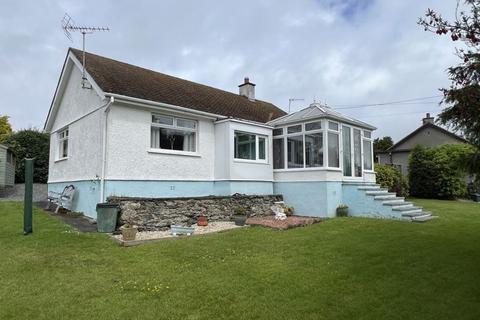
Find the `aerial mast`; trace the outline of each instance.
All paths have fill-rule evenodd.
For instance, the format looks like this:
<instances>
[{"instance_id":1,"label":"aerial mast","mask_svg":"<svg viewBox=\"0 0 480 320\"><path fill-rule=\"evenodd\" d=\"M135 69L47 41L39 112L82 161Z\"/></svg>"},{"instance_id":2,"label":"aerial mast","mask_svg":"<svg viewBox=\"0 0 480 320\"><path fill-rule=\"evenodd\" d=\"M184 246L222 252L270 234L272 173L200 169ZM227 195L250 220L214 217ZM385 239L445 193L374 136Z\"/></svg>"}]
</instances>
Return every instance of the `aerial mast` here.
<instances>
[{"instance_id":1,"label":"aerial mast","mask_svg":"<svg viewBox=\"0 0 480 320\"><path fill-rule=\"evenodd\" d=\"M61 21L61 25L64 32L68 39L72 41L72 37L71 32L80 32L82 35L83 44L82 42L82 88L87 89L91 89L92 87L88 82L86 76L86 69L85 50L85 46L86 34L91 34L97 31L107 31L111 30L107 27L101 27L81 26L77 26L71 17L66 13L65 14Z\"/></svg>"}]
</instances>

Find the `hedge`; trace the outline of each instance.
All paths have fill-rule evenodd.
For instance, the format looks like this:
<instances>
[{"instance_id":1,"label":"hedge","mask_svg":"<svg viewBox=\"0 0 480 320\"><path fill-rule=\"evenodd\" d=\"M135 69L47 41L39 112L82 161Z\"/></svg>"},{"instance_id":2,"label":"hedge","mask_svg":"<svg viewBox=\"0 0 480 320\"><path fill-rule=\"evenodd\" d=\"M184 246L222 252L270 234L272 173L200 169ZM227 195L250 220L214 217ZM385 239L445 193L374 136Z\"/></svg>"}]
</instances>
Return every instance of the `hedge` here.
<instances>
[{"instance_id":1,"label":"hedge","mask_svg":"<svg viewBox=\"0 0 480 320\"><path fill-rule=\"evenodd\" d=\"M387 165L377 164L375 165L376 177L376 182L382 186L380 187L387 188L391 192L395 192L398 196L407 197L409 194L409 186L408 181L395 167Z\"/></svg>"},{"instance_id":2,"label":"hedge","mask_svg":"<svg viewBox=\"0 0 480 320\"><path fill-rule=\"evenodd\" d=\"M462 166L463 159L474 151L473 147L465 144L448 144L437 147L429 148L420 146L416 146L409 155L409 175L410 193L414 196L426 198L451 199L467 196L466 173Z\"/></svg>"}]
</instances>

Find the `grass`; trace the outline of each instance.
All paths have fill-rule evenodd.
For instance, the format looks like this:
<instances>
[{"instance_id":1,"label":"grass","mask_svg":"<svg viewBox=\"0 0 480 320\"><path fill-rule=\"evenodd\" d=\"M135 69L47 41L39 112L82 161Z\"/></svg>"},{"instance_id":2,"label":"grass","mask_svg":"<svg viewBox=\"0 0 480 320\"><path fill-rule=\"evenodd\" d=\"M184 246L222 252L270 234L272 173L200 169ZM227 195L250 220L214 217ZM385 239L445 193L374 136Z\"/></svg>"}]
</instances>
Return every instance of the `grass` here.
<instances>
[{"instance_id":1,"label":"grass","mask_svg":"<svg viewBox=\"0 0 480 320\"><path fill-rule=\"evenodd\" d=\"M34 234L22 236L22 206L18 203L0 202L0 319L286 319L480 319L480 204L450 201L414 200L418 204L438 214L441 218L424 224L357 218L338 218L308 227L284 231L277 231L256 227L215 235L159 242L130 248L119 247L102 234L81 234L39 210L34 211Z\"/></svg>"}]
</instances>

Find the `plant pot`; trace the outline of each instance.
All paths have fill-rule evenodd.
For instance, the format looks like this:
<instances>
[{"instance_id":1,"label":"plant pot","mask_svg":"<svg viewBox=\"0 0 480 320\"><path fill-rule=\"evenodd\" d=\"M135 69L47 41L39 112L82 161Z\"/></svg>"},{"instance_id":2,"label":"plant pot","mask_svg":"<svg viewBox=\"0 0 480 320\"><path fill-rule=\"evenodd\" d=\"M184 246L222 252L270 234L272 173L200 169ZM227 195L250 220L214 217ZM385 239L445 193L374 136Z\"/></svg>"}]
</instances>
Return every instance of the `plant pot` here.
<instances>
[{"instance_id":1,"label":"plant pot","mask_svg":"<svg viewBox=\"0 0 480 320\"><path fill-rule=\"evenodd\" d=\"M244 226L246 221L247 217L246 215L235 215L233 216L235 224L235 225L240 226Z\"/></svg>"},{"instance_id":2,"label":"plant pot","mask_svg":"<svg viewBox=\"0 0 480 320\"><path fill-rule=\"evenodd\" d=\"M348 208L338 208L337 207L336 212L337 217L347 217L348 215Z\"/></svg>"},{"instance_id":3,"label":"plant pot","mask_svg":"<svg viewBox=\"0 0 480 320\"><path fill-rule=\"evenodd\" d=\"M122 236L124 241L131 241L135 240L137 231L137 228L126 228L122 229Z\"/></svg>"},{"instance_id":4,"label":"plant pot","mask_svg":"<svg viewBox=\"0 0 480 320\"><path fill-rule=\"evenodd\" d=\"M480 193L473 193L475 194L471 194L471 197L472 201L476 202L480 202Z\"/></svg>"},{"instance_id":5,"label":"plant pot","mask_svg":"<svg viewBox=\"0 0 480 320\"><path fill-rule=\"evenodd\" d=\"M200 226L207 226L208 224L208 219L204 216L200 216L197 221L197 225Z\"/></svg>"}]
</instances>

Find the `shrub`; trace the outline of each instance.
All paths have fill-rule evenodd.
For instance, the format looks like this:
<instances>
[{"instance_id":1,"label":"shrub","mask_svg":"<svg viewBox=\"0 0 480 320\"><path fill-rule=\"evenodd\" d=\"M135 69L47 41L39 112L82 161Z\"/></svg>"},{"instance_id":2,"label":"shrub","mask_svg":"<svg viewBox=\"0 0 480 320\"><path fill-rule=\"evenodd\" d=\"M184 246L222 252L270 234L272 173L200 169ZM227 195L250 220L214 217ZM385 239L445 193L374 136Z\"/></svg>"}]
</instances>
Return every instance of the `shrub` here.
<instances>
[{"instance_id":1,"label":"shrub","mask_svg":"<svg viewBox=\"0 0 480 320\"><path fill-rule=\"evenodd\" d=\"M462 160L474 151L471 146L463 144L448 144L437 147L427 148L418 145L412 150L409 160L409 181L412 195L420 197L429 198L451 199L466 196L467 192L467 188L465 179L466 173L462 166Z\"/></svg>"},{"instance_id":2,"label":"shrub","mask_svg":"<svg viewBox=\"0 0 480 320\"><path fill-rule=\"evenodd\" d=\"M34 169L33 182L46 183L48 179L49 153L49 135L34 129L26 129L14 133L3 139L2 143L10 147L16 155L17 159L16 163L15 178L15 183L22 183L25 181L24 170L25 170L24 163L24 158L35 158L34 163Z\"/></svg>"},{"instance_id":3,"label":"shrub","mask_svg":"<svg viewBox=\"0 0 480 320\"><path fill-rule=\"evenodd\" d=\"M395 167L387 165L377 164L375 165L376 177L376 182L382 186L380 187L387 188L391 192L395 192L399 196L405 197L409 195L409 186L408 181Z\"/></svg>"}]
</instances>

